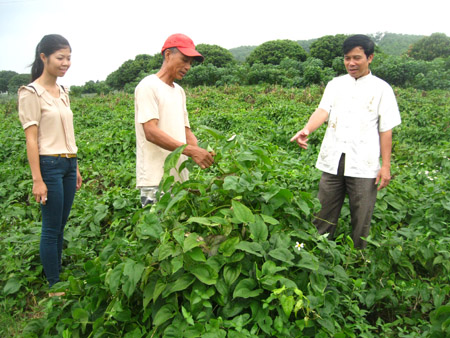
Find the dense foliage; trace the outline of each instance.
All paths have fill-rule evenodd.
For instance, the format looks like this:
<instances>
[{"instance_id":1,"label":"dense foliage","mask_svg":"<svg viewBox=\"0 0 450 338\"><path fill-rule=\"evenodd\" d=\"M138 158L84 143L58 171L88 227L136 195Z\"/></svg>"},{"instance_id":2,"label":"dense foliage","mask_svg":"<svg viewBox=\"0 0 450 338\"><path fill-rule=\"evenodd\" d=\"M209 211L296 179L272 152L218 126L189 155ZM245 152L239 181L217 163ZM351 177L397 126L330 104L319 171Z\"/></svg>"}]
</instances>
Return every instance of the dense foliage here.
<instances>
[{"instance_id":1,"label":"dense foliage","mask_svg":"<svg viewBox=\"0 0 450 338\"><path fill-rule=\"evenodd\" d=\"M272 65L279 65L284 58L288 58L299 61L305 61L307 57L307 53L305 51L297 42L290 40L271 40L273 41L268 41L256 47L246 59L246 61L250 66L256 63L261 63L265 65L269 64Z\"/></svg>"},{"instance_id":2,"label":"dense foliage","mask_svg":"<svg viewBox=\"0 0 450 338\"><path fill-rule=\"evenodd\" d=\"M210 64L214 66L219 68L224 67L235 64L236 61L230 51L224 48L217 45L201 44L197 44L196 48L205 58L202 64L206 65Z\"/></svg>"},{"instance_id":3,"label":"dense foliage","mask_svg":"<svg viewBox=\"0 0 450 338\"><path fill-rule=\"evenodd\" d=\"M9 93L16 94L20 86L29 84L31 80L31 74L19 74L15 72L11 71L0 71L0 93L4 92L4 93L8 92Z\"/></svg>"},{"instance_id":4,"label":"dense foliage","mask_svg":"<svg viewBox=\"0 0 450 338\"><path fill-rule=\"evenodd\" d=\"M180 185L166 175L161 186L165 193L154 207L140 208L135 183L135 150L133 96L126 94L72 99L83 184L77 195L66 231L62 281L55 289L67 292L64 298L46 298L46 284L38 256L40 212L31 195L31 178L26 158L24 137L13 102L5 102L0 105L2 147L0 151L0 253L3 267L0 273L0 335L28 337L371 337L447 337L450 333L450 188L450 140L449 92L395 89L404 123L394 130L392 173L395 179L378 196L368 248L364 251L355 250L349 238L349 209L344 206L336 241L318 235L310 221L320 206L315 198L320 174L313 166L323 134L323 127L312 135L308 152L287 141L306 121L320 99L324 87L315 86L302 89L273 86L223 86L219 88L198 87L186 90L192 128L203 146L213 148L217 154L215 164L204 172L188 161L192 179ZM174 152L165 164L171 168L179 152Z\"/></svg>"},{"instance_id":5,"label":"dense foliage","mask_svg":"<svg viewBox=\"0 0 450 338\"><path fill-rule=\"evenodd\" d=\"M4 92L3 93L8 91L8 85L11 78L18 74L17 73L13 71L0 71L0 93Z\"/></svg>"},{"instance_id":6,"label":"dense foliage","mask_svg":"<svg viewBox=\"0 0 450 338\"><path fill-rule=\"evenodd\" d=\"M328 67L332 67L334 59L343 56L343 41L349 36L341 34L339 34L334 36L328 35L320 38L313 43L310 48L310 55L315 58L319 59L323 61L324 66Z\"/></svg>"},{"instance_id":7,"label":"dense foliage","mask_svg":"<svg viewBox=\"0 0 450 338\"><path fill-rule=\"evenodd\" d=\"M379 33L369 35L384 54L400 56L406 54L411 45L419 40L425 36L419 35L413 35L393 33L383 32L377 32Z\"/></svg>"},{"instance_id":8,"label":"dense foliage","mask_svg":"<svg viewBox=\"0 0 450 338\"><path fill-rule=\"evenodd\" d=\"M325 36L317 39L293 41L289 40L280 40L270 41L258 46L244 46L227 50L217 45L201 44L197 46L205 58L205 63L199 64L194 62L193 69L183 85L196 86L209 85L218 86L234 84L246 85L261 84L278 84L284 86L301 88L315 84L324 84L333 76L345 74L340 44L346 35L339 34L334 36ZM450 72L448 49L449 38L442 34L436 33L421 40L422 36L387 33L379 33L370 35L377 44L375 50L374 74L378 75L390 83L404 88L409 87L426 90L450 88ZM117 90L132 93L137 84L143 77L157 72L162 65L162 55L158 53L152 56L145 54L138 55L134 60L127 60L116 70L109 74L105 81L88 81L82 86L71 86L72 95L79 96L83 94L106 94ZM29 76L8 71L0 71L0 92L16 93L19 86L29 82ZM300 63L293 67L285 67L287 63ZM409 47L414 58L406 56Z\"/></svg>"},{"instance_id":9,"label":"dense foliage","mask_svg":"<svg viewBox=\"0 0 450 338\"><path fill-rule=\"evenodd\" d=\"M408 51L408 55L415 59L429 61L431 61L437 58L448 58L450 55L450 37L448 37L443 33L435 33L428 37L423 37L422 39L411 45L410 49Z\"/></svg>"}]
</instances>

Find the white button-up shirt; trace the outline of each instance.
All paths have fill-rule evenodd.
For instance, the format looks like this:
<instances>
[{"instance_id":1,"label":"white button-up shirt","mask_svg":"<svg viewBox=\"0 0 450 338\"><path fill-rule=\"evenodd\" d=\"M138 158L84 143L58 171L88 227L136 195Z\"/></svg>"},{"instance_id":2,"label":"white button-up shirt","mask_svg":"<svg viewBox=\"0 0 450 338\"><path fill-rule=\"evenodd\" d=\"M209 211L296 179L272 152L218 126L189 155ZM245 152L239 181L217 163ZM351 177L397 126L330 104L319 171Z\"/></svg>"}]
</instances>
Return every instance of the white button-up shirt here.
<instances>
[{"instance_id":1,"label":"white button-up shirt","mask_svg":"<svg viewBox=\"0 0 450 338\"><path fill-rule=\"evenodd\" d=\"M331 174L337 174L339 161L342 154L346 153L344 175L352 177L375 178L380 170L380 144L379 133L388 131L401 123L399 110L393 90L386 82L369 73L369 74L356 80L348 74L343 76L337 77L328 83L318 107L328 112L328 124L316 165L318 169Z\"/></svg>"}]
</instances>

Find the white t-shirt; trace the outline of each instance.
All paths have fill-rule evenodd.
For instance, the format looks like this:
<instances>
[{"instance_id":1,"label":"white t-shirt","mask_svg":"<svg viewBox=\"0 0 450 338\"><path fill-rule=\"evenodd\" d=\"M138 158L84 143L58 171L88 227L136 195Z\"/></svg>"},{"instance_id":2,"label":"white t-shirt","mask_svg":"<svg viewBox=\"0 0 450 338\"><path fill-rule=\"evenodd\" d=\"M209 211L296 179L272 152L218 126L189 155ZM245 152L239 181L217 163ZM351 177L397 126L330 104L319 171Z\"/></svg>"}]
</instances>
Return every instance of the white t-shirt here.
<instances>
[{"instance_id":1,"label":"white t-shirt","mask_svg":"<svg viewBox=\"0 0 450 338\"><path fill-rule=\"evenodd\" d=\"M164 162L170 151L164 149L148 141L145 136L143 124L153 119L157 119L159 128L173 138L181 142L186 143L186 136L185 127L190 127L188 117L186 106L186 99L184 91L180 86L175 83L173 88L164 82L155 74L144 77L135 89L135 119L136 141L136 187L154 186L158 186L164 173ZM188 179L188 172L185 168L179 176L174 169L171 173L177 181L183 181ZM184 155L181 155L178 166L188 158Z\"/></svg>"},{"instance_id":2,"label":"white t-shirt","mask_svg":"<svg viewBox=\"0 0 450 338\"><path fill-rule=\"evenodd\" d=\"M331 174L337 174L339 161L342 153L346 153L344 175L349 177L376 178L380 168L380 147L379 132L384 132L390 130L401 123L400 115L395 95L389 84L370 73L356 80L348 74L333 79L327 85L321 101L319 107L328 112L328 125L316 165L318 169Z\"/></svg>"}]
</instances>

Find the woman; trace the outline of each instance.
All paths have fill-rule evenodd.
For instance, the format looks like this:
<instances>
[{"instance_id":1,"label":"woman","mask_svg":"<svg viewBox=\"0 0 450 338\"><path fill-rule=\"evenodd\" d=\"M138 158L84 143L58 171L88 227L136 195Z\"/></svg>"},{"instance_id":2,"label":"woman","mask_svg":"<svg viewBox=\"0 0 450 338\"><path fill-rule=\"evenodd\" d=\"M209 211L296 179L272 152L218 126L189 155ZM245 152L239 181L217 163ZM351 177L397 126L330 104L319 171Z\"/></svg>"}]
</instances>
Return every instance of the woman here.
<instances>
[{"instance_id":1,"label":"woman","mask_svg":"<svg viewBox=\"0 0 450 338\"><path fill-rule=\"evenodd\" d=\"M71 48L67 40L59 35L54 34L44 36L36 49L36 53L31 73L32 83L19 89L19 117L25 131L27 154L33 180L33 194L36 201L41 204L42 220L42 230L40 244L40 256L44 271L50 287L59 281L64 229L74 198L75 193L81 186L82 180L77 163L77 148L74 137L73 118L68 95L66 89L56 83L58 77L64 76L71 64Z\"/></svg>"}]
</instances>

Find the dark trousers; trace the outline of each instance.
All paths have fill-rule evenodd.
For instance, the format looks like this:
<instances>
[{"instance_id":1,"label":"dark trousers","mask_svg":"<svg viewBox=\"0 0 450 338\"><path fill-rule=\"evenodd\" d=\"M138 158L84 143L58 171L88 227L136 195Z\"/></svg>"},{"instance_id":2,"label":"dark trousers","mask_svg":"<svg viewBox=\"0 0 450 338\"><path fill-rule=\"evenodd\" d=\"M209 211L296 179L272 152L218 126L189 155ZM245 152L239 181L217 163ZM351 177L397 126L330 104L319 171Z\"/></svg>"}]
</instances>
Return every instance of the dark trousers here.
<instances>
[{"instance_id":1,"label":"dark trousers","mask_svg":"<svg viewBox=\"0 0 450 338\"><path fill-rule=\"evenodd\" d=\"M323 207L316 217L313 223L317 228L320 234L329 233L332 238L336 229L340 213L346 194L348 195L351 215L352 234L352 238L355 247L361 249L365 248L367 243L360 237L368 237L370 230L370 224L376 200L377 190L375 183L376 178L359 178L344 176L345 160L345 154L343 154L340 160L337 176L323 172L319 185L318 199Z\"/></svg>"},{"instance_id":2,"label":"dark trousers","mask_svg":"<svg viewBox=\"0 0 450 338\"><path fill-rule=\"evenodd\" d=\"M61 264L64 228L70 212L76 191L77 169L77 158L70 158L46 156L40 156L40 166L43 179L48 188L47 201L45 205L41 205L42 217L42 230L40 244L40 256L43 266L45 274L50 286L58 282L61 268Z\"/></svg>"}]
</instances>

